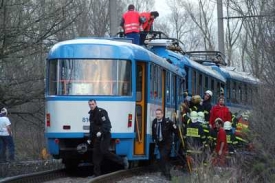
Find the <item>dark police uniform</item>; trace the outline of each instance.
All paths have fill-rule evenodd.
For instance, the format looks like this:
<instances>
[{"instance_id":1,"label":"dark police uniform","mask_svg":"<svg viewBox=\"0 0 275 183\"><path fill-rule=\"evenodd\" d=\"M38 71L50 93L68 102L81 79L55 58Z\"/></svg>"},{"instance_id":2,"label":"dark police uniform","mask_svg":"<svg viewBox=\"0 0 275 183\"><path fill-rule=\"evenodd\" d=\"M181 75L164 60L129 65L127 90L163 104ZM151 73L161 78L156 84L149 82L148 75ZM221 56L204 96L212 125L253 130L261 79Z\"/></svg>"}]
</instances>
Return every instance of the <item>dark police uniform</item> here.
<instances>
[{"instance_id":1,"label":"dark police uniform","mask_svg":"<svg viewBox=\"0 0 275 183\"><path fill-rule=\"evenodd\" d=\"M101 173L101 163L104 157L119 164L123 165L123 158L120 157L115 154L110 152L108 149L110 144L111 136L110 129L111 131L111 123L109 119L107 111L101 108L96 107L94 110L90 110L89 112L90 116L89 118L90 124L90 139L91 137L93 144L94 142L93 153L94 174L94 175L98 177ZM97 138L96 134L101 131L101 136Z\"/></svg>"}]
</instances>

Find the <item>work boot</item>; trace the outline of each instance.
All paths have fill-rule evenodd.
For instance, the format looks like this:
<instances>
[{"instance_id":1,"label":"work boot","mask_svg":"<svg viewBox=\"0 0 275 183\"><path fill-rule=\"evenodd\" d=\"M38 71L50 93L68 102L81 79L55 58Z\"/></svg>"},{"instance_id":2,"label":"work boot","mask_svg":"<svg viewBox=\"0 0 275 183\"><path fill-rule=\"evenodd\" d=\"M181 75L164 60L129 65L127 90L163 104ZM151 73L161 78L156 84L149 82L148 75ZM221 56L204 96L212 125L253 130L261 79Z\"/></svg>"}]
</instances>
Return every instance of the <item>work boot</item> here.
<instances>
[{"instance_id":1,"label":"work boot","mask_svg":"<svg viewBox=\"0 0 275 183\"><path fill-rule=\"evenodd\" d=\"M128 159L127 157L124 157L123 160L124 169L128 169L129 168L129 164Z\"/></svg>"}]
</instances>

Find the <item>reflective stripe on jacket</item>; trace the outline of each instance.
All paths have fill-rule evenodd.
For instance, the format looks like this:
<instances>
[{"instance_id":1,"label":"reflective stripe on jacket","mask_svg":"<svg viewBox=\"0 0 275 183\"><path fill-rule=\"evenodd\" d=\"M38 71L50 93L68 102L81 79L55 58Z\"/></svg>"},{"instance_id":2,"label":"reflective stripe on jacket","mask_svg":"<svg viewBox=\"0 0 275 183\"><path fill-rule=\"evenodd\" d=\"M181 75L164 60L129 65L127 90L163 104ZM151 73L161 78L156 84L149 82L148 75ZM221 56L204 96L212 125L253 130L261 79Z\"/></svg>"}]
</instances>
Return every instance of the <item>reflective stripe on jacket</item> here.
<instances>
[{"instance_id":1,"label":"reflective stripe on jacket","mask_svg":"<svg viewBox=\"0 0 275 183\"><path fill-rule=\"evenodd\" d=\"M139 31L140 22L139 17L139 13L135 11L129 11L125 13L124 13L123 17L124 21L124 30L125 34L129 33L133 33L134 32L139 33L140 29Z\"/></svg>"}]
</instances>

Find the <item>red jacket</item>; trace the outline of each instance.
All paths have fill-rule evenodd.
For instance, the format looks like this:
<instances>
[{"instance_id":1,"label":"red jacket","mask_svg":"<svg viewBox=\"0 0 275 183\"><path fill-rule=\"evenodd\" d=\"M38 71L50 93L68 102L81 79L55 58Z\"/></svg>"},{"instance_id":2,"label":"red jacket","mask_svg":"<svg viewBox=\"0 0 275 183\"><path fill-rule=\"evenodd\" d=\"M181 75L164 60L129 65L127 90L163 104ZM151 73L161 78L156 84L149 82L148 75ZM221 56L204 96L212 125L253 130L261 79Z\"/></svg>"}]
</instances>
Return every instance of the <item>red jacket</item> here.
<instances>
[{"instance_id":1,"label":"red jacket","mask_svg":"<svg viewBox=\"0 0 275 183\"><path fill-rule=\"evenodd\" d=\"M223 122L227 121L231 121L231 115L229 109L225 106L221 106L217 104L218 105L213 106L210 113L210 117L209 124L212 125L212 129L214 127L216 118L220 118L224 121Z\"/></svg>"},{"instance_id":2,"label":"red jacket","mask_svg":"<svg viewBox=\"0 0 275 183\"><path fill-rule=\"evenodd\" d=\"M151 15L150 12L144 12L140 14L141 19L144 19L145 20L142 25L143 30L146 31L150 31L153 23L154 21L154 19L151 19Z\"/></svg>"},{"instance_id":3,"label":"red jacket","mask_svg":"<svg viewBox=\"0 0 275 183\"><path fill-rule=\"evenodd\" d=\"M218 153L221 147L221 143L224 142L223 150L222 151L222 155L225 155L228 151L228 146L226 137L226 133L224 129L222 128L220 128L217 134L217 139L216 150L215 148L216 153Z\"/></svg>"},{"instance_id":4,"label":"red jacket","mask_svg":"<svg viewBox=\"0 0 275 183\"><path fill-rule=\"evenodd\" d=\"M129 11L123 14L124 26L124 30L125 34L136 32L136 33L140 32L139 28L140 26L140 20L139 13L136 11Z\"/></svg>"}]
</instances>

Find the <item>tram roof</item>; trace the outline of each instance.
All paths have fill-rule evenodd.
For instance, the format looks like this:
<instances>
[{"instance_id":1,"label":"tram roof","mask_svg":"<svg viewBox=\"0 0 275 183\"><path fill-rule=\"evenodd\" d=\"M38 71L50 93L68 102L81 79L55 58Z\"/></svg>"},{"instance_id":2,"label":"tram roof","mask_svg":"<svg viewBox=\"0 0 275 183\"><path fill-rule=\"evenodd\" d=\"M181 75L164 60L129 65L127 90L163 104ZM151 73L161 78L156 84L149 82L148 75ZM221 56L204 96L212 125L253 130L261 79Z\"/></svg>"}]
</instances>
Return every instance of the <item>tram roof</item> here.
<instances>
[{"instance_id":1,"label":"tram roof","mask_svg":"<svg viewBox=\"0 0 275 183\"><path fill-rule=\"evenodd\" d=\"M201 72L206 74L207 75L217 79L225 83L226 82L226 78L217 71L213 69L198 63L186 57L185 57L181 60L185 63L184 64L190 67L200 71Z\"/></svg>"},{"instance_id":2,"label":"tram roof","mask_svg":"<svg viewBox=\"0 0 275 183\"><path fill-rule=\"evenodd\" d=\"M228 73L230 78L231 79L232 79L243 82L247 83L256 84L260 83L260 80L259 79L252 76L251 74L244 72L235 71L235 68L229 67L220 67L220 69L224 72Z\"/></svg>"},{"instance_id":3,"label":"tram roof","mask_svg":"<svg viewBox=\"0 0 275 183\"><path fill-rule=\"evenodd\" d=\"M164 59L156 55L150 51L138 45L133 44L125 42L117 41L117 39L111 40L113 39L85 38L78 38L80 39L69 40L60 42L54 45L51 49L48 55L47 59L51 60L52 59L99 59L97 58L104 59L109 59L130 60L128 59L141 60L147 62L153 62L172 71L173 72L183 76L186 75L184 70L169 63Z\"/></svg>"}]
</instances>

